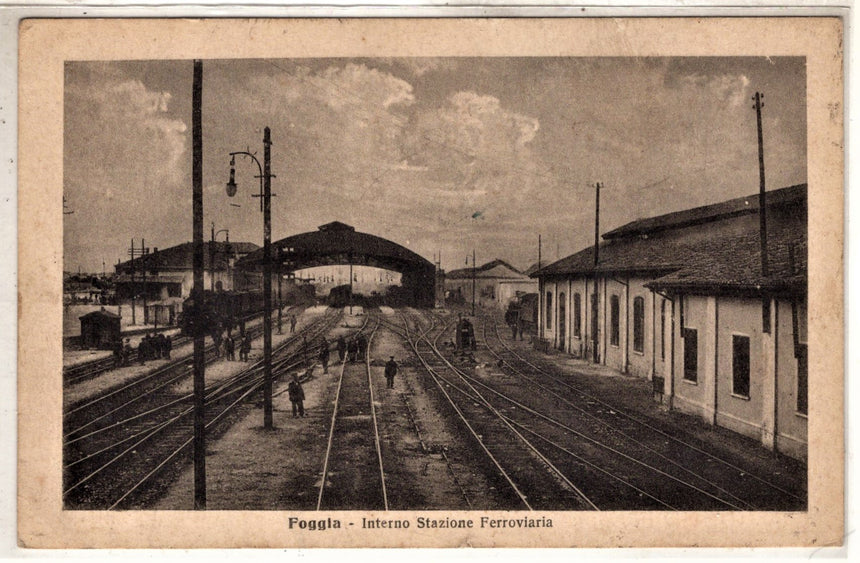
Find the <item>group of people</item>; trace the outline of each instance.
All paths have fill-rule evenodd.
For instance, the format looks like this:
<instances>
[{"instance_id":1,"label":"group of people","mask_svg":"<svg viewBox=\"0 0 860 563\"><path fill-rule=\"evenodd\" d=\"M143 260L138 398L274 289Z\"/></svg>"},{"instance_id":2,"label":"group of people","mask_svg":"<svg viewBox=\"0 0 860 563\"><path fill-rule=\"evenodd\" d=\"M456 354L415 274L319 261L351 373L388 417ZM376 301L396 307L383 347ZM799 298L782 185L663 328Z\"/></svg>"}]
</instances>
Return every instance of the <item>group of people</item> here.
<instances>
[{"instance_id":1,"label":"group of people","mask_svg":"<svg viewBox=\"0 0 860 563\"><path fill-rule=\"evenodd\" d=\"M364 334L360 334L348 342L343 335L339 336L337 343L337 350L340 363L347 361L352 363L358 361L363 361L366 357L368 345L368 340Z\"/></svg>"},{"instance_id":2,"label":"group of people","mask_svg":"<svg viewBox=\"0 0 860 563\"><path fill-rule=\"evenodd\" d=\"M142 366L147 361L161 359L170 359L172 348L172 339L161 333L155 335L149 333L142 338L137 348L137 360ZM117 367L129 365L132 360L133 349L131 346L129 337L115 343L113 353L115 362Z\"/></svg>"},{"instance_id":3,"label":"group of people","mask_svg":"<svg viewBox=\"0 0 860 563\"><path fill-rule=\"evenodd\" d=\"M223 346L223 352L228 361L236 361L236 352L238 349L240 361L248 361L251 348L251 339L247 333L241 334L235 338L229 333L224 337L215 339L215 345L216 357L220 357Z\"/></svg>"}]
</instances>

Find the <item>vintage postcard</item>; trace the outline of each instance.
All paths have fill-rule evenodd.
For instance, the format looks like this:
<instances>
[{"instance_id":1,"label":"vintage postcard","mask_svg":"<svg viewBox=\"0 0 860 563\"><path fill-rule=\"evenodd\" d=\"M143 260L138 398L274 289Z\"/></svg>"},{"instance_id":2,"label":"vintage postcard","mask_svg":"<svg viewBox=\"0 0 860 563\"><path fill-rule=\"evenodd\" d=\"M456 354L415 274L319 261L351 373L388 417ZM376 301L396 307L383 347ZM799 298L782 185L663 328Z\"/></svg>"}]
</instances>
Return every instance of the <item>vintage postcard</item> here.
<instances>
[{"instance_id":1,"label":"vintage postcard","mask_svg":"<svg viewBox=\"0 0 860 563\"><path fill-rule=\"evenodd\" d=\"M18 536L22 547L514 547L833 546L843 539L843 21L823 18L24 20L20 27Z\"/></svg>"}]
</instances>

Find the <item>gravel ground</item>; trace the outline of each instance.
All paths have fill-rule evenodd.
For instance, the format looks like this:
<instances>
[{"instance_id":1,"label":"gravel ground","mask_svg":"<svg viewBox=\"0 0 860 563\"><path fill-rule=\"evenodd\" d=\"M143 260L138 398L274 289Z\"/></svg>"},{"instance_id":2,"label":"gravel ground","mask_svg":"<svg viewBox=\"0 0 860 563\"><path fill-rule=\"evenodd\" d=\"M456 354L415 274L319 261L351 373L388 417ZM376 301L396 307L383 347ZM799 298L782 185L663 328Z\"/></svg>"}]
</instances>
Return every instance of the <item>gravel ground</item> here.
<instances>
[{"instance_id":1,"label":"gravel ground","mask_svg":"<svg viewBox=\"0 0 860 563\"><path fill-rule=\"evenodd\" d=\"M493 472L469 438L434 383L399 336L388 330L379 330L371 345L372 374L388 487L389 505L392 510L421 510L516 509L518 504L494 484ZM233 418L234 424L207 445L207 508L218 510L315 510L335 393L341 367L334 350L327 375L315 365L305 386L307 418L293 419L286 391L287 377L277 383L274 390L274 431L262 429L262 404L245 405ZM706 424L698 418L667 410L651 400L651 383L562 355L536 353L528 342L508 342L519 352L570 377L587 392L659 427L677 432L717 452L723 452L763 475L775 475L798 491L806 491L806 470L804 464L764 449L757 442ZM191 509L193 505L193 469L190 462L147 509ZM354 331L364 323L364 313L357 306L328 337L333 346L338 335ZM385 388L383 365L392 354L401 366L392 391ZM300 320L300 325L326 308L310 309ZM399 324L397 312L383 308L382 314ZM493 361L479 356L479 363Z\"/></svg>"},{"instance_id":2,"label":"gravel ground","mask_svg":"<svg viewBox=\"0 0 860 563\"><path fill-rule=\"evenodd\" d=\"M381 330L373 340L371 351L372 375L388 485L389 505L392 510L419 509L429 510L503 507L510 501L496 494L494 486L485 479L483 463L468 443L464 444L440 400L436 389L428 382L423 370L416 367L401 339L387 330ZM340 367L334 352L328 375L324 375L320 365L314 366L311 378L304 385L306 418L293 419L286 391L286 377L274 389L274 431L263 430L261 405L249 405L233 426L216 441L207 446L207 508L217 510L315 510L334 399ZM160 500L148 508L160 510L193 508L193 469L189 464ZM339 334L353 331L364 323L364 312L354 306L353 316L345 316L344 322L329 334L329 341L334 342ZM393 390L385 389L384 364L392 354L401 365ZM394 311L383 307L382 314L393 318ZM465 501L464 489L470 500Z\"/></svg>"}]
</instances>

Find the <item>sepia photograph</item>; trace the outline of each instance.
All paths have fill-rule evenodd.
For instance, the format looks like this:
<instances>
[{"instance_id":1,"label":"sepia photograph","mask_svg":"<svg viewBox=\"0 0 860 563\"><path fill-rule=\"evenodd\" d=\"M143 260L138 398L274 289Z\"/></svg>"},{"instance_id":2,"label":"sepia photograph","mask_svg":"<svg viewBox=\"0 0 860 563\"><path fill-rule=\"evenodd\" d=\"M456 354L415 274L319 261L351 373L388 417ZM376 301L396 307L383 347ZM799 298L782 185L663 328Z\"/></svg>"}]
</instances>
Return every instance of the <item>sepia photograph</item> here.
<instances>
[{"instance_id":1,"label":"sepia photograph","mask_svg":"<svg viewBox=\"0 0 860 563\"><path fill-rule=\"evenodd\" d=\"M59 484L48 501L63 519L147 518L235 511L274 516L284 534L386 534L388 545L446 545L473 536L479 544L525 546L550 536L552 545L600 545L604 541L566 540L566 527L603 513L637 519L685 514L701 522L716 513L773 522L821 507L820 480L809 468L822 448L841 464L820 425L833 422L811 398L823 386L841 402L841 374L830 366L815 370L815 319L842 302L817 309L823 292L841 292L841 261L810 273L820 220L830 217L841 240L841 189L814 185L823 163L813 163L811 89L821 89L804 49L745 54L519 52L400 54L389 49L298 49L295 37L284 55L246 54L211 56L205 48L156 57L132 50L108 55L54 57L60 91L51 114L61 116L52 206L61 200L60 246L50 309L62 326L42 336L62 359L40 374L58 412L40 412L49 418L51 462L40 468ZM273 26L301 34L339 33L332 21ZM342 44L370 34L382 21L351 23ZM841 149L834 160L822 172L841 179ZM685 538L666 536L649 545L685 545ZM841 131L841 106L827 108ZM337 541L316 535L309 545ZM52 25L32 23L43 35Z\"/></svg>"}]
</instances>

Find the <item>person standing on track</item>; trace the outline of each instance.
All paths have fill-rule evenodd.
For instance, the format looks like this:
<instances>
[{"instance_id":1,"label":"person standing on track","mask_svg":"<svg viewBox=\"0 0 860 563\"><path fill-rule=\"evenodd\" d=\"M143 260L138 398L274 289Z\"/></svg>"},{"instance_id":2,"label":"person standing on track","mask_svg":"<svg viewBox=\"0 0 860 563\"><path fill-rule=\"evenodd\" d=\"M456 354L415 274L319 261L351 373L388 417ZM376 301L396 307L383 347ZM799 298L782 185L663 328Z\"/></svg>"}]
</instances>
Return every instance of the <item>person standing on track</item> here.
<instances>
[{"instance_id":1,"label":"person standing on track","mask_svg":"<svg viewBox=\"0 0 860 563\"><path fill-rule=\"evenodd\" d=\"M227 356L228 361L235 361L235 343L233 337L228 333L225 339L225 353Z\"/></svg>"},{"instance_id":2,"label":"person standing on track","mask_svg":"<svg viewBox=\"0 0 860 563\"><path fill-rule=\"evenodd\" d=\"M394 358L394 356L390 356L389 360L385 366L385 373L387 388L393 389L394 385L394 378L397 374L398 366Z\"/></svg>"},{"instance_id":3,"label":"person standing on track","mask_svg":"<svg viewBox=\"0 0 860 563\"><path fill-rule=\"evenodd\" d=\"M322 365L324 370L324 374L328 374L328 364L330 352L329 349L329 344L327 339L323 338L320 350L319 359Z\"/></svg>"},{"instance_id":4,"label":"person standing on track","mask_svg":"<svg viewBox=\"0 0 860 563\"><path fill-rule=\"evenodd\" d=\"M296 325L297 323L297 319L295 315L291 315L290 318L290 332L291 334L295 332Z\"/></svg>"},{"instance_id":5,"label":"person standing on track","mask_svg":"<svg viewBox=\"0 0 860 563\"><path fill-rule=\"evenodd\" d=\"M240 348L240 361L248 361L251 347L250 339L248 335L244 334L242 337Z\"/></svg>"},{"instance_id":6,"label":"person standing on track","mask_svg":"<svg viewBox=\"0 0 860 563\"><path fill-rule=\"evenodd\" d=\"M288 387L289 400L291 401L293 418L296 418L297 416L304 417L305 415L303 403L305 397L303 389L299 379L298 374L294 373Z\"/></svg>"},{"instance_id":7,"label":"person standing on track","mask_svg":"<svg viewBox=\"0 0 860 563\"><path fill-rule=\"evenodd\" d=\"M346 356L347 346L346 342L343 335L339 335L337 343L337 348L339 360L341 364L343 364Z\"/></svg>"}]
</instances>

